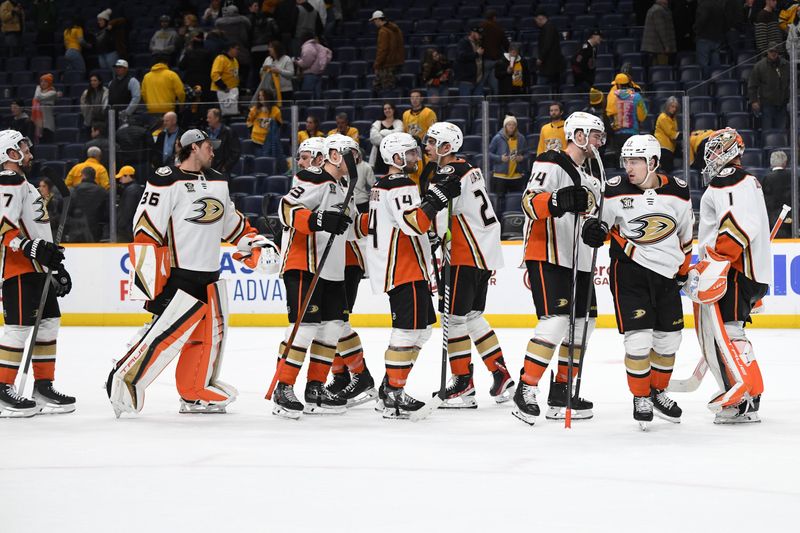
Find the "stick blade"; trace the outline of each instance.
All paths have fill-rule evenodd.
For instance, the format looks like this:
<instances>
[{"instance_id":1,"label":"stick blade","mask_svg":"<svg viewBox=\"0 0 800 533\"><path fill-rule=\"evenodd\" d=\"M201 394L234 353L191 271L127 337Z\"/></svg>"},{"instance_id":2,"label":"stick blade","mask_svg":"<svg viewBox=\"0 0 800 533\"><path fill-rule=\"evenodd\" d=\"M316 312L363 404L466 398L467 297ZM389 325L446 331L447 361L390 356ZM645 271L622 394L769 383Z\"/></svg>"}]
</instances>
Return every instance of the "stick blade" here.
<instances>
[{"instance_id":1,"label":"stick blade","mask_svg":"<svg viewBox=\"0 0 800 533\"><path fill-rule=\"evenodd\" d=\"M437 394L420 409L411 413L409 417L412 422L418 422L425 419L429 417L431 413L438 409L443 403L443 399Z\"/></svg>"}]
</instances>

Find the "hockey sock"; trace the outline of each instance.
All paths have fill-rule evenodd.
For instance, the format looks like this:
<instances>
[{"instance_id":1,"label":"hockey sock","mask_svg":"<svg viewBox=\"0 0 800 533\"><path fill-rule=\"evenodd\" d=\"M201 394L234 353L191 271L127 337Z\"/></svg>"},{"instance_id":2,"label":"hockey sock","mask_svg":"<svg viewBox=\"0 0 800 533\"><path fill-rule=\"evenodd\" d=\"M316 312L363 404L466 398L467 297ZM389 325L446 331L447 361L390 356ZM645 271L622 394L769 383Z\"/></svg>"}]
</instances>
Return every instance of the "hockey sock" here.
<instances>
[{"instance_id":1,"label":"hockey sock","mask_svg":"<svg viewBox=\"0 0 800 533\"><path fill-rule=\"evenodd\" d=\"M60 318L48 318L41 321L33 351L32 360L33 372L35 380L54 380L56 358L57 340Z\"/></svg>"},{"instance_id":2,"label":"hockey sock","mask_svg":"<svg viewBox=\"0 0 800 533\"><path fill-rule=\"evenodd\" d=\"M650 386L655 389L662 390L667 389L672 374L675 358L675 354L659 354L654 350L650 350L649 359L651 371L650 380Z\"/></svg>"},{"instance_id":3,"label":"hockey sock","mask_svg":"<svg viewBox=\"0 0 800 533\"><path fill-rule=\"evenodd\" d=\"M385 362L388 381L391 386L397 388L404 387L406 383L415 359L415 347L400 347L390 346L385 353Z\"/></svg>"},{"instance_id":4,"label":"hockey sock","mask_svg":"<svg viewBox=\"0 0 800 533\"><path fill-rule=\"evenodd\" d=\"M457 375L465 375L469 373L469 367L471 360L471 345L465 316L451 315L448 327L448 358L452 374Z\"/></svg>"},{"instance_id":5,"label":"hockey sock","mask_svg":"<svg viewBox=\"0 0 800 533\"><path fill-rule=\"evenodd\" d=\"M14 384L22 359L24 351L24 344L28 334L30 327L28 326L4 325L3 334L0 338L0 383Z\"/></svg>"},{"instance_id":6,"label":"hockey sock","mask_svg":"<svg viewBox=\"0 0 800 533\"><path fill-rule=\"evenodd\" d=\"M559 348L558 368L555 380L559 383L567 383L568 379L569 346L565 344L561 344ZM581 365L581 346L575 345L572 350L573 372L573 377Z\"/></svg>"},{"instance_id":7,"label":"hockey sock","mask_svg":"<svg viewBox=\"0 0 800 533\"><path fill-rule=\"evenodd\" d=\"M332 371L337 374L337 359L340 359L349 371L355 374L362 373L366 368L361 340L359 336L356 332L351 330L350 334L339 339L337 346L337 356L334 360ZM343 372L345 368L340 371Z\"/></svg>"},{"instance_id":8,"label":"hockey sock","mask_svg":"<svg viewBox=\"0 0 800 533\"><path fill-rule=\"evenodd\" d=\"M284 364L280 366L278 374L278 381L287 385L294 385L298 374L303 364L307 348L295 344L290 349ZM278 361L279 361L286 348L286 342L281 342L279 350Z\"/></svg>"},{"instance_id":9,"label":"hockey sock","mask_svg":"<svg viewBox=\"0 0 800 533\"><path fill-rule=\"evenodd\" d=\"M337 353L334 358L331 368L331 374L340 374L344 373L347 369L345 362L340 353ZM341 345L341 339L338 344Z\"/></svg>"},{"instance_id":10,"label":"hockey sock","mask_svg":"<svg viewBox=\"0 0 800 533\"><path fill-rule=\"evenodd\" d=\"M545 340L535 337L529 341L526 351L524 362L524 371L522 375L521 380L525 383L532 386L537 386L555 352L555 345L551 344Z\"/></svg>"},{"instance_id":11,"label":"hockey sock","mask_svg":"<svg viewBox=\"0 0 800 533\"><path fill-rule=\"evenodd\" d=\"M320 341L314 340L309 349L310 361L308 371L308 381L314 381L325 382L329 371L332 365L336 352L336 347L324 344Z\"/></svg>"},{"instance_id":12,"label":"hockey sock","mask_svg":"<svg viewBox=\"0 0 800 533\"><path fill-rule=\"evenodd\" d=\"M490 372L496 371L496 362L502 361L503 355L497 336L483 316L478 312L468 315L467 327L471 338L475 346L485 365Z\"/></svg>"},{"instance_id":13,"label":"hockey sock","mask_svg":"<svg viewBox=\"0 0 800 533\"><path fill-rule=\"evenodd\" d=\"M625 358L625 364L629 389L634 396L646 396L650 395L651 380L650 373L650 354L636 355L626 353Z\"/></svg>"}]
</instances>

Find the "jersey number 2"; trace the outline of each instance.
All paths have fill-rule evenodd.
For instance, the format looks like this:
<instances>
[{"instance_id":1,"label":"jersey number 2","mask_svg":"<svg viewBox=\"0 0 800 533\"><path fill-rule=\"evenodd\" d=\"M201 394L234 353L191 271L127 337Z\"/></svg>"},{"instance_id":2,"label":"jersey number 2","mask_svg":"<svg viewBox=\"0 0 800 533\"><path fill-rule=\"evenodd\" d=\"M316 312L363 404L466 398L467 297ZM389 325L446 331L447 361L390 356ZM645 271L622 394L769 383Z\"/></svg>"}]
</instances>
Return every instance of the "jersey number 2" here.
<instances>
[{"instance_id":1,"label":"jersey number 2","mask_svg":"<svg viewBox=\"0 0 800 533\"><path fill-rule=\"evenodd\" d=\"M483 223L487 227L497 222L496 218L492 213L492 216L488 216L489 207L490 205L488 199L481 188L474 191L474 196L481 202L481 206L480 210Z\"/></svg>"}]
</instances>

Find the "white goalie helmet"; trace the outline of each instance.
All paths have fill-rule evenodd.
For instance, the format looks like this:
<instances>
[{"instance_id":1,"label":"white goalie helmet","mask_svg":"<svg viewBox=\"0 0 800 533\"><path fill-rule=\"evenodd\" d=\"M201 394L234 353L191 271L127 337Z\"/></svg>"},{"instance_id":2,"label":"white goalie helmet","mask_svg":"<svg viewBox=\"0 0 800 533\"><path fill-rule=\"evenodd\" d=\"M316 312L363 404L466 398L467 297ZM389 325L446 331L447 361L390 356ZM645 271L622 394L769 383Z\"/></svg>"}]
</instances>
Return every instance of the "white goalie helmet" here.
<instances>
[{"instance_id":1,"label":"white goalie helmet","mask_svg":"<svg viewBox=\"0 0 800 533\"><path fill-rule=\"evenodd\" d=\"M9 129L7 130L0 131L0 164L7 162L17 163L18 164L22 162L22 149L20 145L23 141L29 148L33 145L30 140L18 131ZM21 154L18 160L13 158L8 154L10 150L14 150Z\"/></svg>"},{"instance_id":2,"label":"white goalie helmet","mask_svg":"<svg viewBox=\"0 0 800 533\"><path fill-rule=\"evenodd\" d=\"M735 129L729 128L725 128L715 132L707 139L704 152L705 168L701 171L706 185L734 160L744 154L745 148L744 142L742 138Z\"/></svg>"},{"instance_id":3,"label":"white goalie helmet","mask_svg":"<svg viewBox=\"0 0 800 533\"><path fill-rule=\"evenodd\" d=\"M336 133L338 134L333 134L324 139L325 144L324 147L324 152L323 156L326 161L333 163L330 158L330 151L335 150L342 156L347 153L348 150L358 150L358 144L350 137Z\"/></svg>"},{"instance_id":4,"label":"white goalie helmet","mask_svg":"<svg viewBox=\"0 0 800 533\"><path fill-rule=\"evenodd\" d=\"M653 135L646 134L644 135L635 135L630 137L624 144L621 150L620 159L620 167L624 169L624 160L627 158L642 158L646 160L648 164L648 170L651 158L656 158L656 169L660 161L661 153L661 146L659 142Z\"/></svg>"},{"instance_id":5,"label":"white goalie helmet","mask_svg":"<svg viewBox=\"0 0 800 533\"><path fill-rule=\"evenodd\" d=\"M417 151L419 158L419 147L414 137L407 133L398 132L389 134L381 140L380 147L381 156L385 164L392 166L403 171L407 164L407 158L406 154L410 151ZM401 158L402 164L398 166L394 161L395 154Z\"/></svg>"},{"instance_id":6,"label":"white goalie helmet","mask_svg":"<svg viewBox=\"0 0 800 533\"><path fill-rule=\"evenodd\" d=\"M464 135L460 128L454 124L447 122L437 122L430 126L423 140L423 145L427 145L427 139L430 138L436 141L435 145L439 156L444 156L458 152L463 144ZM445 154L439 153L439 147L445 143L449 143L451 147L449 152Z\"/></svg>"},{"instance_id":7,"label":"white goalie helmet","mask_svg":"<svg viewBox=\"0 0 800 533\"><path fill-rule=\"evenodd\" d=\"M598 117L589 113L583 112L573 112L566 120L564 124L565 137L567 141L571 141L580 147L585 148L587 144L579 145L575 139L575 133L578 131L583 131L587 139L591 131L596 130L603 134L602 144L605 144L606 136L603 121Z\"/></svg>"},{"instance_id":8,"label":"white goalie helmet","mask_svg":"<svg viewBox=\"0 0 800 533\"><path fill-rule=\"evenodd\" d=\"M319 155L324 155L326 143L324 137L311 137L301 142L297 150L298 155L303 152L310 152L313 159Z\"/></svg>"}]
</instances>

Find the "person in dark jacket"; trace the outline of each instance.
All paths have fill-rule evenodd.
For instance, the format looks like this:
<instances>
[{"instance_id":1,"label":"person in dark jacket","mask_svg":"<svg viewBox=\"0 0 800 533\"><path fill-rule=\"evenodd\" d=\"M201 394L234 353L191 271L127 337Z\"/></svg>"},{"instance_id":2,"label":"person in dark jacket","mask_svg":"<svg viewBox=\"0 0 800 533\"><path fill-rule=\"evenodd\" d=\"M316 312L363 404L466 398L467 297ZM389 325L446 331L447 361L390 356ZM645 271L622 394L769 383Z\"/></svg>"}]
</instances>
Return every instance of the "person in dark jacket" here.
<instances>
[{"instance_id":1,"label":"person in dark jacket","mask_svg":"<svg viewBox=\"0 0 800 533\"><path fill-rule=\"evenodd\" d=\"M482 32L482 45L484 48L484 77L486 81L484 85L488 84L491 94L498 94L499 88L499 80L494 74L496 64L503 59L503 54L508 51L509 42L504 29L496 20L496 12L492 9L488 9L485 14L485 19L481 24Z\"/></svg>"},{"instance_id":2,"label":"person in dark jacket","mask_svg":"<svg viewBox=\"0 0 800 533\"><path fill-rule=\"evenodd\" d=\"M601 31L595 28L591 32L587 40L576 53L572 60L572 70L576 89L580 92L585 92L595 85L596 61L598 47L602 42L603 35Z\"/></svg>"},{"instance_id":3,"label":"person in dark jacket","mask_svg":"<svg viewBox=\"0 0 800 533\"><path fill-rule=\"evenodd\" d=\"M382 11L375 11L370 20L378 29L376 56L373 66L375 74L374 89L379 95L383 95L396 89L398 76L405 60L404 38L401 29L394 23L387 20Z\"/></svg>"},{"instance_id":4,"label":"person in dark jacket","mask_svg":"<svg viewBox=\"0 0 800 533\"><path fill-rule=\"evenodd\" d=\"M456 59L454 63L454 76L459 88L459 96L483 95L483 76L484 63L483 59L484 49L481 42L482 28L477 26L471 29L468 35L461 39L457 45Z\"/></svg>"},{"instance_id":5,"label":"person in dark jacket","mask_svg":"<svg viewBox=\"0 0 800 533\"><path fill-rule=\"evenodd\" d=\"M230 179L230 172L238 161L241 154L241 146L240 141L236 134L227 126L221 122L221 112L219 108L210 108L207 113L207 126L206 131L211 139L220 141L220 147L214 150L214 161L212 167L223 174Z\"/></svg>"},{"instance_id":6,"label":"person in dark jacket","mask_svg":"<svg viewBox=\"0 0 800 533\"><path fill-rule=\"evenodd\" d=\"M709 74L710 68L720 66L720 48L725 38L727 26L724 10L724 0L698 0L694 29L695 34L697 62L704 70L705 75Z\"/></svg>"},{"instance_id":7,"label":"person in dark jacket","mask_svg":"<svg viewBox=\"0 0 800 533\"><path fill-rule=\"evenodd\" d=\"M248 80L248 86L254 86L258 84L259 80L259 69L268 55L268 49L271 42L280 39L280 31L273 15L265 12L261 7L261 1L250 0L248 10L248 17L251 23L252 31L252 36L250 44L252 66L250 80Z\"/></svg>"},{"instance_id":8,"label":"person in dark jacket","mask_svg":"<svg viewBox=\"0 0 800 533\"><path fill-rule=\"evenodd\" d=\"M543 11L538 11L535 18L535 22L540 30L538 41L538 57L536 61L538 72L538 83L551 86L555 93L559 91L564 63L564 59L561 51L560 44L561 38L560 33L556 27L548 18L547 14Z\"/></svg>"},{"instance_id":9,"label":"person in dark jacket","mask_svg":"<svg viewBox=\"0 0 800 533\"><path fill-rule=\"evenodd\" d=\"M108 105L117 112L118 119L121 123L127 117L132 116L141 100L141 86L139 82L129 71L129 66L127 61L123 59L118 59L114 65L114 77L108 85Z\"/></svg>"},{"instance_id":10,"label":"person in dark jacket","mask_svg":"<svg viewBox=\"0 0 800 533\"><path fill-rule=\"evenodd\" d=\"M33 139L35 135L35 126L29 116L24 109L24 104L22 100L17 99L12 102L10 106L11 114L10 129L18 131L24 136L30 139Z\"/></svg>"},{"instance_id":11,"label":"person in dark jacket","mask_svg":"<svg viewBox=\"0 0 800 533\"><path fill-rule=\"evenodd\" d=\"M770 158L771 172L764 176L762 183L762 188L770 225L775 223L780 213L784 204L791 205L791 172L787 169L788 159L786 152L776 150L771 153ZM775 237L781 238L791 238L791 219L787 217Z\"/></svg>"},{"instance_id":12,"label":"person in dark jacket","mask_svg":"<svg viewBox=\"0 0 800 533\"><path fill-rule=\"evenodd\" d=\"M753 111L756 116L761 115L761 129L787 129L787 105L790 99L789 79L790 75L789 63L779 55L778 49L782 45L778 42L772 42L766 56L755 64L748 79L748 96Z\"/></svg>"},{"instance_id":13,"label":"person in dark jacket","mask_svg":"<svg viewBox=\"0 0 800 533\"><path fill-rule=\"evenodd\" d=\"M116 133L117 149L117 164L122 166L126 165L135 166L145 163L149 157L149 150L153 143L152 136L141 124L139 116L134 115L128 118L121 124ZM142 184L147 176L141 176Z\"/></svg>"},{"instance_id":14,"label":"person in dark jacket","mask_svg":"<svg viewBox=\"0 0 800 533\"><path fill-rule=\"evenodd\" d=\"M644 25L641 47L642 52L649 54L651 65L668 65L672 56L677 50L675 31L672 14L668 6L669 0L656 0L647 13Z\"/></svg>"},{"instance_id":15,"label":"person in dark jacket","mask_svg":"<svg viewBox=\"0 0 800 533\"><path fill-rule=\"evenodd\" d=\"M520 53L521 43L510 43L508 50L495 65L494 74L498 82L499 95L527 94L529 85L530 73L527 62Z\"/></svg>"},{"instance_id":16,"label":"person in dark jacket","mask_svg":"<svg viewBox=\"0 0 800 533\"><path fill-rule=\"evenodd\" d=\"M71 211L76 218L80 217L79 210L83 216L88 227L90 242L99 242L103 233L103 224L107 221L108 209L108 192L94 181L96 174L94 168L88 166L81 169L81 181L72 190Z\"/></svg>"},{"instance_id":17,"label":"person in dark jacket","mask_svg":"<svg viewBox=\"0 0 800 533\"><path fill-rule=\"evenodd\" d=\"M133 218L144 191L144 186L135 181L135 169L130 166L123 166L116 175L117 183L117 242L132 242L133 238Z\"/></svg>"}]
</instances>

